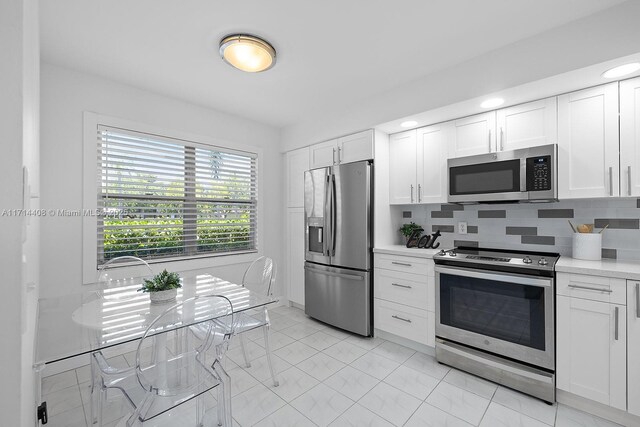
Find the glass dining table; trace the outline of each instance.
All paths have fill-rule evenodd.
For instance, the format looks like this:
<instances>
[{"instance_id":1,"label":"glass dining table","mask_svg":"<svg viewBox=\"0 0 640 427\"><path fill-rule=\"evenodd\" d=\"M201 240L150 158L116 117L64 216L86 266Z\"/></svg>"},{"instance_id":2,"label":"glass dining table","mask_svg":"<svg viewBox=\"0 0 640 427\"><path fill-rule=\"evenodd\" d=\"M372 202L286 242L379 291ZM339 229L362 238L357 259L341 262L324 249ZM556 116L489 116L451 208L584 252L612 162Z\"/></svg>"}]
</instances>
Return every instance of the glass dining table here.
<instances>
[{"instance_id":1,"label":"glass dining table","mask_svg":"<svg viewBox=\"0 0 640 427\"><path fill-rule=\"evenodd\" d=\"M138 292L142 282L142 278L129 278L121 280L108 287L99 284L83 285L81 292L52 298L41 298L38 303L38 315L36 331L35 363L34 368L36 372L36 405L41 406L41 379L43 369L52 364L95 352L110 349L117 350L118 346L124 346L128 343L135 343L141 338L150 324L163 312L174 304L195 296L215 294L224 296L230 300L234 314L260 309L278 302L278 298L252 292L244 287L211 275L185 271L180 272L182 287L177 290L177 297L173 300L161 304L151 302L148 294ZM162 330L162 332L189 326L212 319L212 315L208 315L207 306L202 306L196 315L185 315L179 319L173 319L171 328ZM212 314L216 307L211 307Z\"/></svg>"}]
</instances>

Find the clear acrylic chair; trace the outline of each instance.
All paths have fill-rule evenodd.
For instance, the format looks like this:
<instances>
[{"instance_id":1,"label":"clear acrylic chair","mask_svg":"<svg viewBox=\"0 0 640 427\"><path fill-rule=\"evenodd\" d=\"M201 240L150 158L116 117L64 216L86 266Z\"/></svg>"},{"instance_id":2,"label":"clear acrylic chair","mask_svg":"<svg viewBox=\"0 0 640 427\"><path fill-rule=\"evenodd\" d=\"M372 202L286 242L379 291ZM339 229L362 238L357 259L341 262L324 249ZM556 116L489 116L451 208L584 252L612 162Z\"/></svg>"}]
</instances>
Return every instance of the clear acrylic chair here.
<instances>
[{"instance_id":1,"label":"clear acrylic chair","mask_svg":"<svg viewBox=\"0 0 640 427\"><path fill-rule=\"evenodd\" d=\"M172 306L154 320L147 329L140 342L136 353L135 376L124 379L112 385L122 391L126 399L135 409L127 421L126 426L140 425L189 401L195 400L197 425L201 426L205 413L205 400L208 391L217 388L218 402L217 409L218 425L232 427L230 378L222 366L222 360L234 331L234 323L231 303L226 297L214 295L199 295ZM167 331L178 330L181 342L178 354L167 353L166 339ZM203 337L193 333L187 326L198 321L198 316L210 319L199 323L206 333ZM145 351L150 341L153 351Z\"/></svg>"},{"instance_id":2,"label":"clear acrylic chair","mask_svg":"<svg viewBox=\"0 0 640 427\"><path fill-rule=\"evenodd\" d=\"M246 349L246 341L243 333L252 330L259 328L263 328L266 354L267 360L274 386L279 385L272 362L270 339L271 335L269 314L266 307L257 309L252 313L239 313L236 317L235 333L239 336L242 351L246 366L247 368L251 366L249 358ZM252 263L245 272L242 281L242 285L251 291L262 295L271 296L273 291L273 286L276 276L276 266L272 259L264 256L261 256Z\"/></svg>"},{"instance_id":3,"label":"clear acrylic chair","mask_svg":"<svg viewBox=\"0 0 640 427\"><path fill-rule=\"evenodd\" d=\"M140 286L142 279L153 277L153 272L147 262L134 256L123 256L112 259L100 266L97 275L96 281L99 285L98 293L99 297L110 302L126 301L141 296L137 290ZM107 390L125 378L135 376L135 371L134 367L124 368L118 368L111 366L101 352L95 352L90 359L91 377L91 421L102 427L102 412ZM118 273L117 268L126 268L126 274Z\"/></svg>"}]
</instances>

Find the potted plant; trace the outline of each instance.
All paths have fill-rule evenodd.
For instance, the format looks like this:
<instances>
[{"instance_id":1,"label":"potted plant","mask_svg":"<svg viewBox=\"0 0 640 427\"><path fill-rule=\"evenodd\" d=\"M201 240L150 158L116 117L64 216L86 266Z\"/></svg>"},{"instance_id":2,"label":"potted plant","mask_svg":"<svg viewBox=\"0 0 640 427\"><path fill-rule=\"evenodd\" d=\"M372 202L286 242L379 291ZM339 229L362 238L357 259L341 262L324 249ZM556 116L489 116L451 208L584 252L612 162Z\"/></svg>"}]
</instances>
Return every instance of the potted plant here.
<instances>
[{"instance_id":1,"label":"potted plant","mask_svg":"<svg viewBox=\"0 0 640 427\"><path fill-rule=\"evenodd\" d=\"M416 230L420 230L417 236L414 237L419 237L423 228L419 225L418 225L413 222L411 222L407 224L403 224L401 228L398 230L401 232L405 239L405 243L406 243Z\"/></svg>"},{"instance_id":2,"label":"potted plant","mask_svg":"<svg viewBox=\"0 0 640 427\"><path fill-rule=\"evenodd\" d=\"M138 291L150 294L150 299L152 303L156 303L168 301L176 298L177 294L177 289L182 287L178 273L169 273L166 269L154 276L151 280L145 278L143 285Z\"/></svg>"}]
</instances>

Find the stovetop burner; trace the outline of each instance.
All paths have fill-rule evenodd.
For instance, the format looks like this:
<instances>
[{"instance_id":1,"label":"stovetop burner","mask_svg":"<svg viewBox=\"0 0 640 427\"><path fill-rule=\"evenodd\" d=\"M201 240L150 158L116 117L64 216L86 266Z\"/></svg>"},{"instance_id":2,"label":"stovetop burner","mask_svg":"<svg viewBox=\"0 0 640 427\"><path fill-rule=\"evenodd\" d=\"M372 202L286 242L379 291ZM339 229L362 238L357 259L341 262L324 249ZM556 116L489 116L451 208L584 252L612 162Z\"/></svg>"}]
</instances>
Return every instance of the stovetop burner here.
<instances>
[{"instance_id":1,"label":"stovetop burner","mask_svg":"<svg viewBox=\"0 0 640 427\"><path fill-rule=\"evenodd\" d=\"M470 268L476 268L536 275L553 276L555 269L555 264L559 258L559 254L553 253L499 249L466 247L460 247L448 250L442 250L433 256L436 264L440 264L455 265Z\"/></svg>"}]
</instances>

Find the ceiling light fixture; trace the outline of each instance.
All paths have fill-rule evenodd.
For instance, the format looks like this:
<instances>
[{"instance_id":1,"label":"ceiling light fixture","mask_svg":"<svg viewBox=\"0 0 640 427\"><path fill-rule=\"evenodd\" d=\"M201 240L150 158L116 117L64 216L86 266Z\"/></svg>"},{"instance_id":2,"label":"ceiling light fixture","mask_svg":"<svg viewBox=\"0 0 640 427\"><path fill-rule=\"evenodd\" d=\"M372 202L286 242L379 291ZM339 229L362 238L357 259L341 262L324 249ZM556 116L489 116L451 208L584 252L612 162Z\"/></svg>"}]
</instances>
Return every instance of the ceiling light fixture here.
<instances>
[{"instance_id":1,"label":"ceiling light fixture","mask_svg":"<svg viewBox=\"0 0 640 427\"><path fill-rule=\"evenodd\" d=\"M412 127L417 125L417 122L412 120L408 120L410 121L405 121L400 124L401 127L405 128Z\"/></svg>"},{"instance_id":2,"label":"ceiling light fixture","mask_svg":"<svg viewBox=\"0 0 640 427\"><path fill-rule=\"evenodd\" d=\"M491 98L481 103L481 108L494 108L499 106L503 104L504 103L504 99L500 98Z\"/></svg>"},{"instance_id":3,"label":"ceiling light fixture","mask_svg":"<svg viewBox=\"0 0 640 427\"><path fill-rule=\"evenodd\" d=\"M220 42L220 54L223 60L237 69L247 72L261 72L270 69L275 65L276 59L276 52L272 45L260 38L252 35L244 34L234 34L224 37Z\"/></svg>"},{"instance_id":4,"label":"ceiling light fixture","mask_svg":"<svg viewBox=\"0 0 640 427\"><path fill-rule=\"evenodd\" d=\"M604 72L602 75L603 78L607 78L609 79L621 77L632 73L640 69L640 62L634 62L612 68Z\"/></svg>"}]
</instances>

